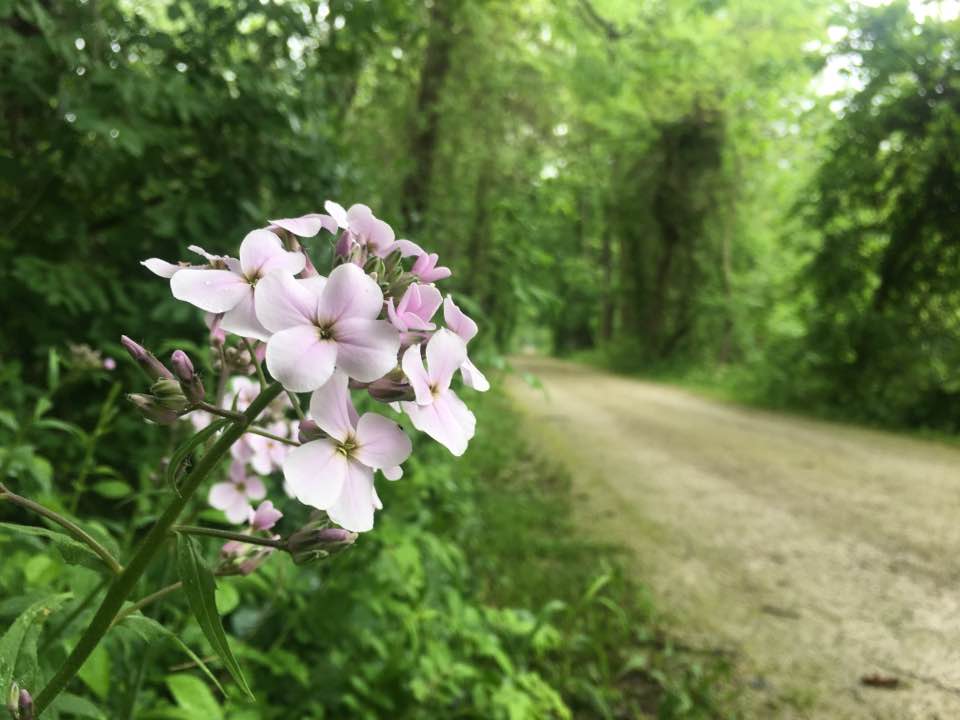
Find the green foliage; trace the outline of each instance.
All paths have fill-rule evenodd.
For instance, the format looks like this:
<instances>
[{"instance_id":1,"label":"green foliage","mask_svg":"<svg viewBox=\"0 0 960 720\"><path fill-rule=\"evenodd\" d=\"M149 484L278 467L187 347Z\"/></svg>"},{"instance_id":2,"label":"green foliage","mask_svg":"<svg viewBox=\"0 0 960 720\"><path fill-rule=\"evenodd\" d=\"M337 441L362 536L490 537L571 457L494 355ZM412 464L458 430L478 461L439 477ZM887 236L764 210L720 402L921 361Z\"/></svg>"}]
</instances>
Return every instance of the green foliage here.
<instances>
[{"instance_id":1,"label":"green foliage","mask_svg":"<svg viewBox=\"0 0 960 720\"><path fill-rule=\"evenodd\" d=\"M222 625L215 597L216 583L212 572L207 566L194 539L180 533L177 538L177 563L178 573L192 612L211 647L245 694L252 698L252 693L228 641Z\"/></svg>"},{"instance_id":2,"label":"green foliage","mask_svg":"<svg viewBox=\"0 0 960 720\"><path fill-rule=\"evenodd\" d=\"M897 3L847 18L847 25L857 28L836 51L855 59L864 87L851 97L830 133L826 156L817 174L806 212L810 222L823 236L804 277L813 289L813 303L799 366L806 372L798 386L810 394L812 402L837 405L849 415L917 427L960 428L960 290L960 253L957 242L956 216L960 210L957 188L960 183L960 69L956 61L959 22L916 21L905 4Z\"/></svg>"}]
</instances>

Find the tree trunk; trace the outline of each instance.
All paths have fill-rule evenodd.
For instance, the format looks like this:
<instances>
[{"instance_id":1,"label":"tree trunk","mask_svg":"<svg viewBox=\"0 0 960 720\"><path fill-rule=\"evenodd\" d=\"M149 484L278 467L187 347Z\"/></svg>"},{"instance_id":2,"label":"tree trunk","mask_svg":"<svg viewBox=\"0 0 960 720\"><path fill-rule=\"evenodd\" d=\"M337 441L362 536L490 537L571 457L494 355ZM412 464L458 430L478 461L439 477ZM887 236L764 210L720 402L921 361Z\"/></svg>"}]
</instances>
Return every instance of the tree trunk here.
<instances>
[{"instance_id":1,"label":"tree trunk","mask_svg":"<svg viewBox=\"0 0 960 720\"><path fill-rule=\"evenodd\" d=\"M457 3L452 0L440 0L433 3L430 14L428 43L420 76L420 82L415 113L415 126L412 134L410 151L413 163L402 187L402 209L407 228L412 232L421 229L426 210L437 143L440 117L438 103L442 88L450 69L450 59L453 42L453 16Z\"/></svg>"}]
</instances>

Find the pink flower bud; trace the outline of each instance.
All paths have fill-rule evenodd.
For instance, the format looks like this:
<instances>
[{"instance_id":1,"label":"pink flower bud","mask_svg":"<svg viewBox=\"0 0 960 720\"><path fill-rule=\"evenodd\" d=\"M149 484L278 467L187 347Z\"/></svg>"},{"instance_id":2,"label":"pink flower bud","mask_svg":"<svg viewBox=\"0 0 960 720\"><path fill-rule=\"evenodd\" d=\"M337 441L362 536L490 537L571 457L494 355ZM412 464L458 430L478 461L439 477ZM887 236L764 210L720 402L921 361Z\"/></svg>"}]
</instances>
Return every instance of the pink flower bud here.
<instances>
[{"instance_id":1,"label":"pink flower bud","mask_svg":"<svg viewBox=\"0 0 960 720\"><path fill-rule=\"evenodd\" d=\"M151 395L141 394L128 394L126 397L140 412L146 419L156 423L164 425L173 424L179 417L177 412L160 404L156 398Z\"/></svg>"},{"instance_id":2,"label":"pink flower bud","mask_svg":"<svg viewBox=\"0 0 960 720\"><path fill-rule=\"evenodd\" d=\"M181 350L175 350L171 357L171 365L173 370L180 382L180 386L186 398L192 403L198 403L203 401L205 394L204 388L200 378L196 375L191 359Z\"/></svg>"},{"instance_id":3,"label":"pink flower bud","mask_svg":"<svg viewBox=\"0 0 960 720\"><path fill-rule=\"evenodd\" d=\"M335 246L335 253L338 257L345 258L349 258L353 243L352 237L348 231L343 231L340 235Z\"/></svg>"},{"instance_id":4,"label":"pink flower bud","mask_svg":"<svg viewBox=\"0 0 960 720\"><path fill-rule=\"evenodd\" d=\"M153 354L127 336L121 336L121 343L130 355L152 379L168 378L172 379L173 375Z\"/></svg>"},{"instance_id":5,"label":"pink flower bud","mask_svg":"<svg viewBox=\"0 0 960 720\"><path fill-rule=\"evenodd\" d=\"M184 382L189 382L193 378L195 373L192 362L185 352L178 349L171 355L171 364L173 371L177 378Z\"/></svg>"},{"instance_id":6,"label":"pink flower bud","mask_svg":"<svg viewBox=\"0 0 960 720\"><path fill-rule=\"evenodd\" d=\"M300 422L298 432L298 439L301 443L305 443L325 437L325 433L321 430L315 421L307 419Z\"/></svg>"},{"instance_id":7,"label":"pink flower bud","mask_svg":"<svg viewBox=\"0 0 960 720\"><path fill-rule=\"evenodd\" d=\"M291 535L287 541L287 548L296 564L303 564L327 557L348 547L354 543L358 537L357 533L336 527L318 528L313 524L309 524Z\"/></svg>"},{"instance_id":8,"label":"pink flower bud","mask_svg":"<svg viewBox=\"0 0 960 720\"><path fill-rule=\"evenodd\" d=\"M19 720L33 720L33 699L27 691L22 688L18 697L17 698L17 711L12 715Z\"/></svg>"}]
</instances>

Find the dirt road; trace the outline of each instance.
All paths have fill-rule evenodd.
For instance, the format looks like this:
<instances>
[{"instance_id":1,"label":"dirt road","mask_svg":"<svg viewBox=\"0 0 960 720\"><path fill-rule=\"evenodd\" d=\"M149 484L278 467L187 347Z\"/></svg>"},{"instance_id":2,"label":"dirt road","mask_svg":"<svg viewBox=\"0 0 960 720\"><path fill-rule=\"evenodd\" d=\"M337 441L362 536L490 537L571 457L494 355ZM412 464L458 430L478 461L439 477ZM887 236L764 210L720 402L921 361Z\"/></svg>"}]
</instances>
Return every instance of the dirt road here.
<instances>
[{"instance_id":1,"label":"dirt road","mask_svg":"<svg viewBox=\"0 0 960 720\"><path fill-rule=\"evenodd\" d=\"M722 404L677 389L604 374L589 368L541 358L520 358L513 363L521 371L536 374L545 388L535 390L517 378L510 382L511 393L525 412L531 438L573 470L580 517L585 526L634 548L639 577L651 587L659 606L669 610L680 634L703 645L729 646L743 659L750 718L941 718L960 718L960 448ZM901 686L893 691L862 686L860 677L875 673L899 677Z\"/></svg>"}]
</instances>

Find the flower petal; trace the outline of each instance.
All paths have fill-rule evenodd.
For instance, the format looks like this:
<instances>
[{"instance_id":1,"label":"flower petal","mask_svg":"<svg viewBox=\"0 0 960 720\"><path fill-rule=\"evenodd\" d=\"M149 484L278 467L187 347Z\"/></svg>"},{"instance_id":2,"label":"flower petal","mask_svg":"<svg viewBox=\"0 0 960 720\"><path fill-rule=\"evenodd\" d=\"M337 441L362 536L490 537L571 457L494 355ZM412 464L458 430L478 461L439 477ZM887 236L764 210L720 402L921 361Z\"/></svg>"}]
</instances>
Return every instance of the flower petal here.
<instances>
[{"instance_id":1,"label":"flower petal","mask_svg":"<svg viewBox=\"0 0 960 720\"><path fill-rule=\"evenodd\" d=\"M335 372L325 384L313 393L310 400L310 416L324 432L340 442L345 441L349 435L353 434L355 429L351 416L351 408L352 404L348 387L348 379L346 375L340 372Z\"/></svg>"},{"instance_id":2,"label":"flower petal","mask_svg":"<svg viewBox=\"0 0 960 720\"><path fill-rule=\"evenodd\" d=\"M208 312L215 313L223 313L229 311L245 298L250 290L249 284L243 277L228 270L196 269L187 268L179 271L171 277L171 289L175 298L188 302Z\"/></svg>"},{"instance_id":3,"label":"flower petal","mask_svg":"<svg viewBox=\"0 0 960 720\"><path fill-rule=\"evenodd\" d=\"M324 208L337 224L339 228L347 229L349 222L348 223L347 211L339 204L329 200L324 203Z\"/></svg>"},{"instance_id":4,"label":"flower petal","mask_svg":"<svg viewBox=\"0 0 960 720\"><path fill-rule=\"evenodd\" d=\"M306 280L297 280L290 274L282 272L274 272L259 280L255 288L256 306L256 314L259 321L269 331L276 332L299 325L311 325L315 317L319 290L324 286L319 276Z\"/></svg>"},{"instance_id":5,"label":"flower petal","mask_svg":"<svg viewBox=\"0 0 960 720\"><path fill-rule=\"evenodd\" d=\"M248 499L257 500L263 499L266 495L266 488L262 480L256 476L249 476L244 484L245 494Z\"/></svg>"},{"instance_id":6,"label":"flower petal","mask_svg":"<svg viewBox=\"0 0 960 720\"><path fill-rule=\"evenodd\" d=\"M335 235L338 228L337 222L328 215L316 213L310 213L297 218L287 218L268 220L271 224L300 237L314 237L324 228Z\"/></svg>"},{"instance_id":7,"label":"flower petal","mask_svg":"<svg viewBox=\"0 0 960 720\"><path fill-rule=\"evenodd\" d=\"M249 523L254 530L269 530L283 517L283 513L276 509L271 501L267 500L260 504L258 508L249 515Z\"/></svg>"},{"instance_id":8,"label":"flower petal","mask_svg":"<svg viewBox=\"0 0 960 720\"><path fill-rule=\"evenodd\" d=\"M244 276L251 280L262 276L272 269L277 269L276 263L279 259L281 266L288 259L284 256L291 255L284 249L280 238L275 234L265 229L258 229L250 232L246 235L240 246L240 263ZM299 269L291 270L293 274L303 269L303 259L301 253L292 253L301 256Z\"/></svg>"},{"instance_id":9,"label":"flower petal","mask_svg":"<svg viewBox=\"0 0 960 720\"><path fill-rule=\"evenodd\" d=\"M224 509L225 514L229 522L236 524L240 524L246 520L252 507L246 498L239 494L235 501L228 507Z\"/></svg>"},{"instance_id":10,"label":"flower petal","mask_svg":"<svg viewBox=\"0 0 960 720\"><path fill-rule=\"evenodd\" d=\"M232 482L221 482L213 485L210 489L208 496L208 501L211 506L219 510L224 510L234 504L239 496L243 500L243 496L238 489L237 485Z\"/></svg>"},{"instance_id":11,"label":"flower petal","mask_svg":"<svg viewBox=\"0 0 960 720\"><path fill-rule=\"evenodd\" d=\"M233 308L225 313L222 317L220 325L221 329L241 337L252 338L265 341L270 337L270 333L259 321L255 312L255 289L248 285L248 291L242 300Z\"/></svg>"},{"instance_id":12,"label":"flower petal","mask_svg":"<svg viewBox=\"0 0 960 720\"><path fill-rule=\"evenodd\" d=\"M432 384L438 389L444 389L449 387L453 375L467 359L465 342L457 335L447 329L439 329L428 342L426 349L426 354L428 373Z\"/></svg>"},{"instance_id":13,"label":"flower petal","mask_svg":"<svg viewBox=\"0 0 960 720\"><path fill-rule=\"evenodd\" d=\"M373 470L357 462L347 461L348 475L339 498L327 511L331 519L342 527L353 532L363 532L372 530L375 505L373 479Z\"/></svg>"},{"instance_id":14,"label":"flower petal","mask_svg":"<svg viewBox=\"0 0 960 720\"><path fill-rule=\"evenodd\" d=\"M337 345L337 367L353 378L361 382L371 382L378 379L396 367L400 343L399 333L386 321L357 318L343 318L332 329Z\"/></svg>"},{"instance_id":15,"label":"flower petal","mask_svg":"<svg viewBox=\"0 0 960 720\"><path fill-rule=\"evenodd\" d=\"M425 252L418 244L406 239L398 239L394 244L394 249L400 249L402 257L417 256L425 254Z\"/></svg>"},{"instance_id":16,"label":"flower petal","mask_svg":"<svg viewBox=\"0 0 960 720\"><path fill-rule=\"evenodd\" d=\"M415 427L428 435L446 447L456 456L462 455L467 448L469 441L474 436L476 420L473 414L452 391L447 391L434 400L432 404L423 406L410 402L401 403L404 411L410 418Z\"/></svg>"},{"instance_id":17,"label":"flower petal","mask_svg":"<svg viewBox=\"0 0 960 720\"><path fill-rule=\"evenodd\" d=\"M266 364L271 374L288 390L295 392L311 392L324 384L333 373L337 357L337 344L329 340L321 340L314 326L300 325L283 330L273 335L267 343Z\"/></svg>"},{"instance_id":18,"label":"flower petal","mask_svg":"<svg viewBox=\"0 0 960 720\"><path fill-rule=\"evenodd\" d=\"M425 368L421 352L422 346L418 344L410 347L404 352L402 359L402 368L416 395L416 402L421 405L429 405L432 401L432 394L430 388L430 380Z\"/></svg>"},{"instance_id":19,"label":"flower petal","mask_svg":"<svg viewBox=\"0 0 960 720\"><path fill-rule=\"evenodd\" d=\"M490 383L482 372L481 372L468 358L460 368L462 378L465 385L477 391L484 392L490 390Z\"/></svg>"},{"instance_id":20,"label":"flower petal","mask_svg":"<svg viewBox=\"0 0 960 720\"><path fill-rule=\"evenodd\" d=\"M359 267L350 262L337 267L331 272L320 296L318 307L318 317L325 322L333 323L342 318L357 317L372 319L379 315L383 306L383 296L378 284Z\"/></svg>"},{"instance_id":21,"label":"flower petal","mask_svg":"<svg viewBox=\"0 0 960 720\"><path fill-rule=\"evenodd\" d=\"M464 342L468 342L478 333L478 328L477 323L463 313L453 300L449 294L444 301L444 321L448 328L462 338Z\"/></svg>"},{"instance_id":22,"label":"flower petal","mask_svg":"<svg viewBox=\"0 0 960 720\"><path fill-rule=\"evenodd\" d=\"M171 278L177 272L184 267L158 258L150 258L139 263L156 275L166 278Z\"/></svg>"},{"instance_id":23,"label":"flower petal","mask_svg":"<svg viewBox=\"0 0 960 720\"><path fill-rule=\"evenodd\" d=\"M363 464L376 469L395 467L406 461L412 451L412 444L409 438L396 423L381 415L374 413L366 413L360 418L356 432L357 446L353 456Z\"/></svg>"},{"instance_id":24,"label":"flower petal","mask_svg":"<svg viewBox=\"0 0 960 720\"><path fill-rule=\"evenodd\" d=\"M399 480L403 475L403 469L399 466L388 468L382 468L381 471L384 476L387 480L394 481Z\"/></svg>"},{"instance_id":25,"label":"flower petal","mask_svg":"<svg viewBox=\"0 0 960 720\"><path fill-rule=\"evenodd\" d=\"M325 511L338 500L341 494L348 474L348 460L331 441L323 439L310 442L293 449L287 457L283 465L286 488L302 503Z\"/></svg>"}]
</instances>

